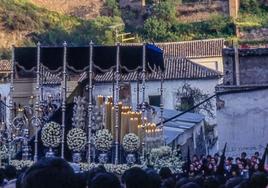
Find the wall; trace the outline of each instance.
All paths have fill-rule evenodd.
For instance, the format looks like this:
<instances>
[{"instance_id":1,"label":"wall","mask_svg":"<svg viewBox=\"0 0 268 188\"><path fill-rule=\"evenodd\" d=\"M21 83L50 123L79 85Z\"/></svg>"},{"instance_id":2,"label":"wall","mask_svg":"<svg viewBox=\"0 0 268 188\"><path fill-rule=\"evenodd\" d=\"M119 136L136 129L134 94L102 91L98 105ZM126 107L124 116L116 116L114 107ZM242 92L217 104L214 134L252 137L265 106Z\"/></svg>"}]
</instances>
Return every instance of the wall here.
<instances>
[{"instance_id":1,"label":"wall","mask_svg":"<svg viewBox=\"0 0 268 188\"><path fill-rule=\"evenodd\" d=\"M205 58L191 58L190 60L198 64L208 67L208 68L222 72L223 72L223 58L221 57L209 57Z\"/></svg>"},{"instance_id":2,"label":"wall","mask_svg":"<svg viewBox=\"0 0 268 188\"><path fill-rule=\"evenodd\" d=\"M240 84L242 85L246 85L267 84L268 82L268 49L239 49L238 53L239 55L239 68ZM223 53L224 69L224 85L236 85L236 74L237 70L235 70L235 65L234 50L232 49L224 49Z\"/></svg>"},{"instance_id":3,"label":"wall","mask_svg":"<svg viewBox=\"0 0 268 188\"><path fill-rule=\"evenodd\" d=\"M220 151L223 147L225 142L227 142L227 156L239 156L242 151L246 152L250 155L257 151L263 153L264 148L268 141L267 134L268 136L268 128L267 124L268 120L268 94L267 96L268 89L264 90L252 91L249 92L233 93L221 95L218 97L225 103L217 112L217 120L219 144Z\"/></svg>"},{"instance_id":4,"label":"wall","mask_svg":"<svg viewBox=\"0 0 268 188\"><path fill-rule=\"evenodd\" d=\"M192 87L200 88L204 93L208 93L209 95L213 95L215 90L215 87L218 83L218 79L205 79L201 80L181 80L165 81L163 85L163 96L164 102L163 100L164 108L171 109L175 109L176 95L177 89L181 87L185 84L185 82L189 83ZM93 93L94 91L94 95L98 95L111 96L112 94L112 84L110 83L98 83L95 87ZM160 95L160 82L158 81L148 81L146 84L146 101L149 101L149 95ZM132 101L132 105L134 110L137 104L137 83L132 81L131 85ZM142 100L142 89L140 84L140 103ZM216 121L213 119L208 119L212 124ZM213 99L212 103L215 103L215 99ZM216 109L215 108L214 113L216 113Z\"/></svg>"}]
</instances>

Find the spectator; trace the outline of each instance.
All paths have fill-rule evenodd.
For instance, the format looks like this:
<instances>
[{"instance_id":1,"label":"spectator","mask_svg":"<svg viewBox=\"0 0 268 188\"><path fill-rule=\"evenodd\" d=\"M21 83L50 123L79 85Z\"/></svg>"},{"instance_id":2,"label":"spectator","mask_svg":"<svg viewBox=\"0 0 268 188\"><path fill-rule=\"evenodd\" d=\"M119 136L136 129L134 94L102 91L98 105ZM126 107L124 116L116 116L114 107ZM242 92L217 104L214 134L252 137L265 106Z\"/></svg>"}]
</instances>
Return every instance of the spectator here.
<instances>
[{"instance_id":1,"label":"spectator","mask_svg":"<svg viewBox=\"0 0 268 188\"><path fill-rule=\"evenodd\" d=\"M76 186L75 179L75 175L73 170L69 164L64 160L60 158L44 158L36 163L27 170L21 179L21 188L71 188L75 188Z\"/></svg>"}]
</instances>

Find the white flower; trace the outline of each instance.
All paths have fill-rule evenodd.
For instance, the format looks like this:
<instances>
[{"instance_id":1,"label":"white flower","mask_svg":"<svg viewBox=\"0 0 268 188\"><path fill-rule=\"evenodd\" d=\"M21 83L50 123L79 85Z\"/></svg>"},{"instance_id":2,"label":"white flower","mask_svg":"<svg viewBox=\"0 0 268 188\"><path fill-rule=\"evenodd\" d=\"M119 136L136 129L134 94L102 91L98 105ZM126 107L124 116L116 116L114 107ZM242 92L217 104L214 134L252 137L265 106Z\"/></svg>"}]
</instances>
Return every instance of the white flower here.
<instances>
[{"instance_id":1,"label":"white flower","mask_svg":"<svg viewBox=\"0 0 268 188\"><path fill-rule=\"evenodd\" d=\"M181 172L182 170L183 161L181 159L177 154L177 152L176 150L172 151L173 150L169 147L167 146L163 146L161 147L152 149L150 155L150 161L156 170L160 170L162 166L163 167L168 167L170 168L172 172Z\"/></svg>"},{"instance_id":2,"label":"white flower","mask_svg":"<svg viewBox=\"0 0 268 188\"><path fill-rule=\"evenodd\" d=\"M86 139L86 134L82 129L78 128L74 128L70 130L67 135L67 144L70 150L77 151L81 151L84 147L86 145L87 137Z\"/></svg>"},{"instance_id":3,"label":"white flower","mask_svg":"<svg viewBox=\"0 0 268 188\"><path fill-rule=\"evenodd\" d=\"M54 122L48 122L50 123L46 123L42 129L41 135L41 139L44 145L44 146L49 147L56 147L60 144L61 140L61 127L58 123Z\"/></svg>"},{"instance_id":4,"label":"white flower","mask_svg":"<svg viewBox=\"0 0 268 188\"><path fill-rule=\"evenodd\" d=\"M133 152L138 150L140 146L140 141L139 137L136 134L132 133L128 133L130 134L126 134L123 139L123 143L122 145L125 151L129 152Z\"/></svg>"},{"instance_id":5,"label":"white flower","mask_svg":"<svg viewBox=\"0 0 268 188\"><path fill-rule=\"evenodd\" d=\"M102 151L108 151L112 146L113 138L111 134L107 129L104 129L97 131L95 136L94 138L94 142L97 150Z\"/></svg>"},{"instance_id":6,"label":"white flower","mask_svg":"<svg viewBox=\"0 0 268 188\"><path fill-rule=\"evenodd\" d=\"M34 162L30 160L12 160L11 159L10 164L13 166L18 170L20 170L24 167L28 167L32 166Z\"/></svg>"},{"instance_id":7,"label":"white flower","mask_svg":"<svg viewBox=\"0 0 268 188\"><path fill-rule=\"evenodd\" d=\"M0 148L0 160L3 159L9 158L8 157L8 150L6 146L4 145L3 144Z\"/></svg>"}]
</instances>

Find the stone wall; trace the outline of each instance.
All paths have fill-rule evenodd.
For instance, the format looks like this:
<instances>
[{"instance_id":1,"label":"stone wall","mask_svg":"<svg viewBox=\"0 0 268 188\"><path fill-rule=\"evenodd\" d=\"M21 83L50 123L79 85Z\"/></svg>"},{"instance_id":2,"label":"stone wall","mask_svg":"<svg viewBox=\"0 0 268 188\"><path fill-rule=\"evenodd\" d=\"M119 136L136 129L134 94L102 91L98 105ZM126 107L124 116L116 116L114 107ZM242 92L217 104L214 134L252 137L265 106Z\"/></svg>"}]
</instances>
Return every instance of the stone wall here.
<instances>
[{"instance_id":1,"label":"stone wall","mask_svg":"<svg viewBox=\"0 0 268 188\"><path fill-rule=\"evenodd\" d=\"M239 58L239 70L240 84L243 85L249 85L268 84L268 49L262 48L258 49L240 49L238 50ZM235 54L233 49L225 49L223 50L224 72L224 85L236 85L237 83L236 78L236 74L237 70L235 70Z\"/></svg>"}]
</instances>

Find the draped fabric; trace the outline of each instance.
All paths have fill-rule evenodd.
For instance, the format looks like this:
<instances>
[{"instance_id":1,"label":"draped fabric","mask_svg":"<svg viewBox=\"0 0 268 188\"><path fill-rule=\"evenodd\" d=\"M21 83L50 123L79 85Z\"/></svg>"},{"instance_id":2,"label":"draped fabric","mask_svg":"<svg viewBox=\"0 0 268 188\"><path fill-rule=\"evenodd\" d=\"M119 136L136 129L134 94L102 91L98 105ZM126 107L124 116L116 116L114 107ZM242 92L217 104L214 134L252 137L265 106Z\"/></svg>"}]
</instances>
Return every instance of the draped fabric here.
<instances>
[{"instance_id":1,"label":"draped fabric","mask_svg":"<svg viewBox=\"0 0 268 188\"><path fill-rule=\"evenodd\" d=\"M50 70L54 71L58 69L63 66L63 55L64 49L61 47L42 47L40 50L40 60L43 65Z\"/></svg>"},{"instance_id":2,"label":"draped fabric","mask_svg":"<svg viewBox=\"0 0 268 188\"><path fill-rule=\"evenodd\" d=\"M30 70L34 68L37 64L36 65L37 59L37 48L33 47L22 47L20 48L15 48L14 51L15 56L14 57L16 62L22 67L26 70Z\"/></svg>"},{"instance_id":3,"label":"draped fabric","mask_svg":"<svg viewBox=\"0 0 268 188\"><path fill-rule=\"evenodd\" d=\"M97 73L110 71L116 67L116 62L117 46L93 46L93 67L95 72ZM122 73L140 70L142 69L143 51L143 46L141 45L139 46L120 46L120 53L119 60ZM84 71L88 68L89 64L90 54L90 46L86 46L84 47L67 47L66 56L67 68L72 69L74 71ZM50 70L53 71L57 70L63 67L64 49L63 47L40 47L40 63ZM18 66L26 70L31 70L37 66L37 47L20 47L15 49L15 61ZM154 45L148 44L146 46L146 69L148 70L157 68L164 69L163 51L159 48Z\"/></svg>"}]
</instances>

